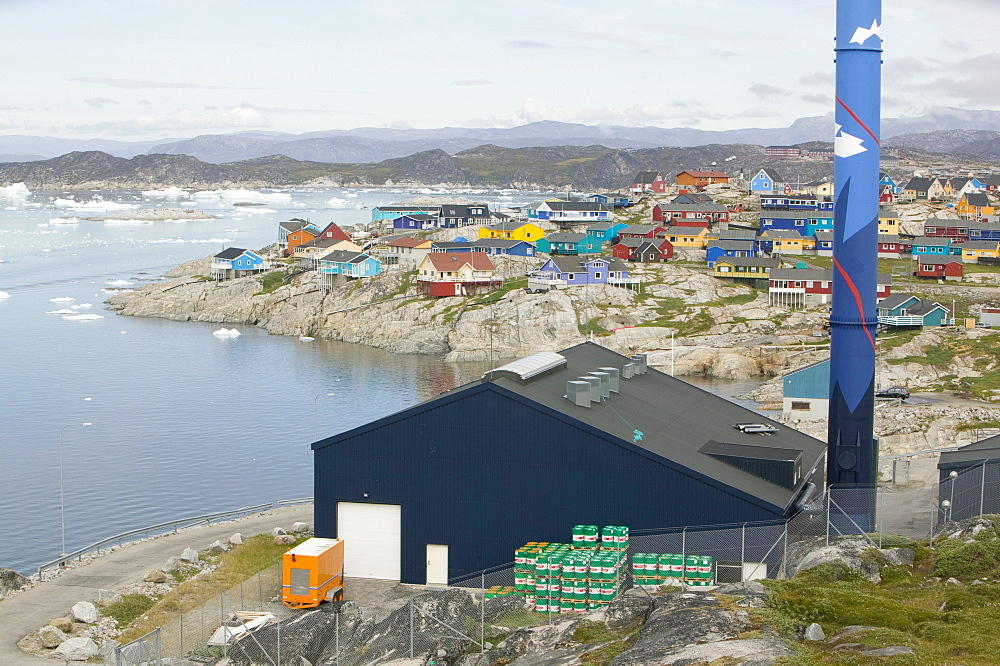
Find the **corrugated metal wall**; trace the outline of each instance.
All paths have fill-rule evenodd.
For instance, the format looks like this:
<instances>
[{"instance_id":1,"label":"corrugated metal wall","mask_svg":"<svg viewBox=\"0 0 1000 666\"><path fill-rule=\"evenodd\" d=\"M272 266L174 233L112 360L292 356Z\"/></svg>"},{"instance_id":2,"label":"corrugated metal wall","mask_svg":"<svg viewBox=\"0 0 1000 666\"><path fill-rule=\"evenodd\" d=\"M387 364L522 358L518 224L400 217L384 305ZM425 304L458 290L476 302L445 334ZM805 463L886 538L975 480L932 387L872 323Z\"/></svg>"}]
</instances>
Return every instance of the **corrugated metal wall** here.
<instances>
[{"instance_id":1,"label":"corrugated metal wall","mask_svg":"<svg viewBox=\"0 0 1000 666\"><path fill-rule=\"evenodd\" d=\"M335 443L315 450L316 535L336 537L336 502L341 501L398 504L402 506L402 581L416 583L425 582L425 544L449 544L450 578L513 560L513 550L527 541L570 541L573 524L625 525L635 529L766 520L781 517L780 511L730 493L662 464L629 445L622 446L586 427L575 427L491 384L479 385L330 440Z\"/></svg>"}]
</instances>

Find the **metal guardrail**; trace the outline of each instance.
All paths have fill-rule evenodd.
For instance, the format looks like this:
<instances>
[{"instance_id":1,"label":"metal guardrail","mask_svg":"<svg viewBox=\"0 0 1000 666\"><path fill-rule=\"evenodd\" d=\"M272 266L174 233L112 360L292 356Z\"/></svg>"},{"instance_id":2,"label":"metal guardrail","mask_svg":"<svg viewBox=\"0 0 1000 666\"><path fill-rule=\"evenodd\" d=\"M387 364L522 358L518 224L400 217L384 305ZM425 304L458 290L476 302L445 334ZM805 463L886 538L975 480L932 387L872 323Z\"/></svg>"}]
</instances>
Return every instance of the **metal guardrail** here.
<instances>
[{"instance_id":1,"label":"metal guardrail","mask_svg":"<svg viewBox=\"0 0 1000 666\"><path fill-rule=\"evenodd\" d=\"M97 551L110 544L124 545L128 539L139 535L148 536L152 531L161 534L170 531L176 533L179 528L210 523L279 507L313 502L313 497L281 500L258 505L244 507L234 510L184 518L135 529L111 536L40 565L37 570L38 574L49 568L61 565L73 559L80 559L86 554Z\"/></svg>"}]
</instances>

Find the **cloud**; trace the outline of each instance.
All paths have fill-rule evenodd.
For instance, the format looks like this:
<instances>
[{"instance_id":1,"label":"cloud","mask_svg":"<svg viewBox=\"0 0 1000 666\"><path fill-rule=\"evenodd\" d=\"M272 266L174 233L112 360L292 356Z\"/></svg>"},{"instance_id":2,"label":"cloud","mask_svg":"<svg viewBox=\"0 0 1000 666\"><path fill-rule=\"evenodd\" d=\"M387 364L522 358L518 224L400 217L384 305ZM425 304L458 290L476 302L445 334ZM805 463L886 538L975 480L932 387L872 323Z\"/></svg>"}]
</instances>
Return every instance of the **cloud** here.
<instances>
[{"instance_id":1,"label":"cloud","mask_svg":"<svg viewBox=\"0 0 1000 666\"><path fill-rule=\"evenodd\" d=\"M718 118L715 114L700 110L684 102L676 102L669 104L639 104L624 108L603 107L599 108L573 108L554 105L528 98L511 118L505 120L493 119L493 124L513 126L546 120L594 125L609 124L628 126L639 126L682 123L687 126L696 124L702 120Z\"/></svg>"},{"instance_id":2,"label":"cloud","mask_svg":"<svg viewBox=\"0 0 1000 666\"><path fill-rule=\"evenodd\" d=\"M89 98L84 100L84 102L96 108L100 108L106 105L110 104L115 105L119 105L120 103L112 99L104 97L96 97L94 98Z\"/></svg>"},{"instance_id":3,"label":"cloud","mask_svg":"<svg viewBox=\"0 0 1000 666\"><path fill-rule=\"evenodd\" d=\"M799 97L804 102L818 104L829 105L827 106L833 105L834 101L833 98L827 95L817 94L804 94Z\"/></svg>"},{"instance_id":4,"label":"cloud","mask_svg":"<svg viewBox=\"0 0 1000 666\"><path fill-rule=\"evenodd\" d=\"M459 80L451 82L451 85L458 86L475 86L492 85L495 83L489 80L483 79L468 79L464 80Z\"/></svg>"},{"instance_id":5,"label":"cloud","mask_svg":"<svg viewBox=\"0 0 1000 666\"><path fill-rule=\"evenodd\" d=\"M918 63L924 67L923 75L910 82L899 82L899 76L894 76L886 80L891 83L891 87L907 93L925 96L933 95L934 103L941 104L959 102L980 106L1000 103L1000 89L985 82L1000 80L1000 53L989 53L950 63L939 63L932 61Z\"/></svg>"},{"instance_id":6,"label":"cloud","mask_svg":"<svg viewBox=\"0 0 1000 666\"><path fill-rule=\"evenodd\" d=\"M733 51L725 50L713 50L709 53L714 57L726 59L730 59L738 56L739 54Z\"/></svg>"},{"instance_id":7,"label":"cloud","mask_svg":"<svg viewBox=\"0 0 1000 666\"><path fill-rule=\"evenodd\" d=\"M810 72L799 77L798 84L806 86L817 86L830 87L835 84L835 75L833 71L822 71L818 72Z\"/></svg>"},{"instance_id":8,"label":"cloud","mask_svg":"<svg viewBox=\"0 0 1000 666\"><path fill-rule=\"evenodd\" d=\"M939 41L944 47L952 50L968 52L971 48L967 41L958 39L943 39Z\"/></svg>"},{"instance_id":9,"label":"cloud","mask_svg":"<svg viewBox=\"0 0 1000 666\"><path fill-rule=\"evenodd\" d=\"M242 106L218 113L198 113L190 109L180 109L164 116L139 116L121 121L107 121L91 124L70 126L66 128L78 132L106 132L123 135L129 135L160 131L241 129L270 127L271 123L255 108Z\"/></svg>"},{"instance_id":10,"label":"cloud","mask_svg":"<svg viewBox=\"0 0 1000 666\"><path fill-rule=\"evenodd\" d=\"M755 83L749 86L748 89L752 94L761 99L770 99L788 94L787 92L779 88L766 84Z\"/></svg>"},{"instance_id":11,"label":"cloud","mask_svg":"<svg viewBox=\"0 0 1000 666\"><path fill-rule=\"evenodd\" d=\"M8 119L4 118L5 117L0 116L0 128L9 128L14 126L14 123Z\"/></svg>"},{"instance_id":12,"label":"cloud","mask_svg":"<svg viewBox=\"0 0 1000 666\"><path fill-rule=\"evenodd\" d=\"M71 82L108 85L112 87L131 90L148 89L188 89L233 90L275 90L271 88L257 88L209 85L187 82L164 82L125 78L87 77L75 77L67 80Z\"/></svg>"},{"instance_id":13,"label":"cloud","mask_svg":"<svg viewBox=\"0 0 1000 666\"><path fill-rule=\"evenodd\" d=\"M515 40L506 42L503 46L520 49L546 49L551 48L550 46L541 42L526 40Z\"/></svg>"},{"instance_id":14,"label":"cloud","mask_svg":"<svg viewBox=\"0 0 1000 666\"><path fill-rule=\"evenodd\" d=\"M779 117L783 115L780 111L772 107L754 107L745 109L732 115L731 118L747 118L751 119L758 118L770 118Z\"/></svg>"}]
</instances>

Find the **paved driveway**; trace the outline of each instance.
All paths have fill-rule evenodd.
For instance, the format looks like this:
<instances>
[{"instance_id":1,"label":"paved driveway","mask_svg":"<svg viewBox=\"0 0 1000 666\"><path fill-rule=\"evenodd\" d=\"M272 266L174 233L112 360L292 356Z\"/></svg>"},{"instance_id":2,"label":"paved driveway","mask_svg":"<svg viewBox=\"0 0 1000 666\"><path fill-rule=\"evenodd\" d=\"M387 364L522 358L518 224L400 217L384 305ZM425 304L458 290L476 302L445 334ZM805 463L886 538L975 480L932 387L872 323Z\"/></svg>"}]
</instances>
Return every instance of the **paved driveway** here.
<instances>
[{"instance_id":1,"label":"paved driveway","mask_svg":"<svg viewBox=\"0 0 1000 666\"><path fill-rule=\"evenodd\" d=\"M187 547L203 550L216 540L225 540L237 532L250 536L269 532L278 525L288 530L294 521L313 523L313 505L308 504L280 508L225 522L196 527L129 546L90 561L53 579L0 602L0 665L11 666L54 664L53 660L34 656L21 651L15 644L23 637L47 624L54 618L68 615L72 606L80 600L95 602L99 589L113 589L141 581L150 570L157 569L171 556L178 555Z\"/></svg>"}]
</instances>

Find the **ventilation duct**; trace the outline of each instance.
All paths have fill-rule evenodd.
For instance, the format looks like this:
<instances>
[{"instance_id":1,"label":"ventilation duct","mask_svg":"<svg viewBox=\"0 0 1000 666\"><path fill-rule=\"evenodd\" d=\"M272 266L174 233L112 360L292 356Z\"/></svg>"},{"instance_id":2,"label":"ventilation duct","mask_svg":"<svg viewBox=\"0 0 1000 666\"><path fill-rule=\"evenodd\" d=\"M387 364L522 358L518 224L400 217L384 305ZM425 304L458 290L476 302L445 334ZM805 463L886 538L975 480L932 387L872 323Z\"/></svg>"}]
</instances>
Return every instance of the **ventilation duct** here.
<instances>
[{"instance_id":1,"label":"ventilation duct","mask_svg":"<svg viewBox=\"0 0 1000 666\"><path fill-rule=\"evenodd\" d=\"M608 399L610 396L610 376L608 373L601 371L594 371L589 374L600 379L600 391L602 399Z\"/></svg>"},{"instance_id":2,"label":"ventilation duct","mask_svg":"<svg viewBox=\"0 0 1000 666\"><path fill-rule=\"evenodd\" d=\"M621 378L631 380L635 374L635 365L632 363L626 363L622 369Z\"/></svg>"},{"instance_id":3,"label":"ventilation duct","mask_svg":"<svg viewBox=\"0 0 1000 666\"><path fill-rule=\"evenodd\" d=\"M590 397L592 402L601 402L601 379L598 377L590 375L587 375L577 378L581 381L589 382L591 389Z\"/></svg>"},{"instance_id":4,"label":"ventilation duct","mask_svg":"<svg viewBox=\"0 0 1000 666\"><path fill-rule=\"evenodd\" d=\"M631 360L635 366L635 374L640 375L645 374L647 370L647 354L636 354L631 357Z\"/></svg>"},{"instance_id":5,"label":"ventilation duct","mask_svg":"<svg viewBox=\"0 0 1000 666\"><path fill-rule=\"evenodd\" d=\"M578 406L590 407L591 383L584 381L568 381L565 397Z\"/></svg>"},{"instance_id":6,"label":"ventilation duct","mask_svg":"<svg viewBox=\"0 0 1000 666\"><path fill-rule=\"evenodd\" d=\"M602 367L598 370L609 375L609 388L610 392L619 393L620 377L620 372L618 368L612 367Z\"/></svg>"}]
</instances>

